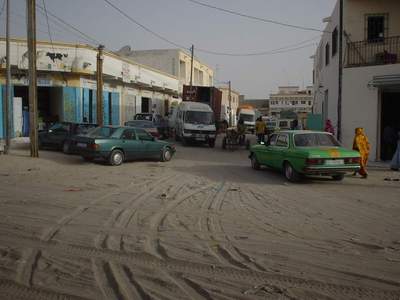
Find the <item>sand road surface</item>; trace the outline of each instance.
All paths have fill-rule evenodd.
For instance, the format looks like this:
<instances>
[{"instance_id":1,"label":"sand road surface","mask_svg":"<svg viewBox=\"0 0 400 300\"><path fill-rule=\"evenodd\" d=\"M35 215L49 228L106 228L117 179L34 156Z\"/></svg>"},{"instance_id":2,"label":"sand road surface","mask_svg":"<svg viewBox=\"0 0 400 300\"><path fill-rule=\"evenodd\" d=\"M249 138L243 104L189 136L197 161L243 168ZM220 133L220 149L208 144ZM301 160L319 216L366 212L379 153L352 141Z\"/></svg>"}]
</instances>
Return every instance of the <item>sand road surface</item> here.
<instances>
[{"instance_id":1,"label":"sand road surface","mask_svg":"<svg viewBox=\"0 0 400 300\"><path fill-rule=\"evenodd\" d=\"M39 159L30 159L23 150L15 150L10 156L0 156L0 299L271 299L400 299L400 183L382 179L400 175L383 170L372 170L369 180L347 177L342 183L324 179L308 180L298 184L288 184L279 173L269 170L255 171L250 168L246 151L226 151L201 147L178 147L178 153L171 162L142 161L123 164L119 167L88 163L75 156L66 156L58 152L43 151Z\"/></svg>"}]
</instances>

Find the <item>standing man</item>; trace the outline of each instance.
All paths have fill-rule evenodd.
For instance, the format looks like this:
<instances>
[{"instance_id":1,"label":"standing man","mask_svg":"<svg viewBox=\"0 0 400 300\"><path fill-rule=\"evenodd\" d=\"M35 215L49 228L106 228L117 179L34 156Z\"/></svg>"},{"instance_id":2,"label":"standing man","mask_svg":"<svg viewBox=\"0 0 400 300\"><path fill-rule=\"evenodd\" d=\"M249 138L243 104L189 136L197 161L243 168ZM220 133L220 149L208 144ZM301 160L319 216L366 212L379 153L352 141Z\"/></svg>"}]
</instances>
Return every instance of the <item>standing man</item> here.
<instances>
[{"instance_id":1,"label":"standing man","mask_svg":"<svg viewBox=\"0 0 400 300\"><path fill-rule=\"evenodd\" d=\"M256 122L255 126L258 143L264 142L264 138L266 126L264 122L262 121L262 117L260 116L256 121Z\"/></svg>"}]
</instances>

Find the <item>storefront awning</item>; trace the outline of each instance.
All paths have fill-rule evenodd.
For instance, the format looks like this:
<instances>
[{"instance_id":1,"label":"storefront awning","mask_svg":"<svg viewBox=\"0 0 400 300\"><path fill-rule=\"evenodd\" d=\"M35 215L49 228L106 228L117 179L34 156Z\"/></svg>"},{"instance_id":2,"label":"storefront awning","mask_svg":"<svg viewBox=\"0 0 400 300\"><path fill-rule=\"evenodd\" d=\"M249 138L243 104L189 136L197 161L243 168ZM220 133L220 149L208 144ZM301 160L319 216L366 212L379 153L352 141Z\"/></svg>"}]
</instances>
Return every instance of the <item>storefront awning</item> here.
<instances>
[{"instance_id":1,"label":"storefront awning","mask_svg":"<svg viewBox=\"0 0 400 300\"><path fill-rule=\"evenodd\" d=\"M400 87L400 74L394 74L394 75L374 76L373 79L368 85L372 87L392 87L396 86Z\"/></svg>"}]
</instances>

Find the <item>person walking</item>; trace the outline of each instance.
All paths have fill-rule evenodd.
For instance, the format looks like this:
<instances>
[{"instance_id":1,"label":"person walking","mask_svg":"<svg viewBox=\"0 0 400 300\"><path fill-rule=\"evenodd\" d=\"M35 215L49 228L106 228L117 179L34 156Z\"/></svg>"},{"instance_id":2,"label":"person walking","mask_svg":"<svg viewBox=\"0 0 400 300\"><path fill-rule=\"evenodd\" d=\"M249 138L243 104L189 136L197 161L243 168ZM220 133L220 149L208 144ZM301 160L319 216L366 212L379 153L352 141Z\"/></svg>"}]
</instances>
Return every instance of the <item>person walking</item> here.
<instances>
[{"instance_id":1,"label":"person walking","mask_svg":"<svg viewBox=\"0 0 400 300\"><path fill-rule=\"evenodd\" d=\"M392 170L397 171L399 171L400 167L400 131L396 134L398 135L397 144L397 148L392 159L391 164L390 166Z\"/></svg>"},{"instance_id":2,"label":"person walking","mask_svg":"<svg viewBox=\"0 0 400 300\"><path fill-rule=\"evenodd\" d=\"M363 178L367 178L368 177L367 168L366 170L369 154L370 148L370 144L367 137L364 132L363 128L360 127L355 129L355 136L353 142L353 150L358 151L360 154L360 169L358 172Z\"/></svg>"},{"instance_id":3,"label":"person walking","mask_svg":"<svg viewBox=\"0 0 400 300\"><path fill-rule=\"evenodd\" d=\"M264 138L266 126L264 122L260 116L256 121L256 122L255 126L258 143L264 142Z\"/></svg>"}]
</instances>

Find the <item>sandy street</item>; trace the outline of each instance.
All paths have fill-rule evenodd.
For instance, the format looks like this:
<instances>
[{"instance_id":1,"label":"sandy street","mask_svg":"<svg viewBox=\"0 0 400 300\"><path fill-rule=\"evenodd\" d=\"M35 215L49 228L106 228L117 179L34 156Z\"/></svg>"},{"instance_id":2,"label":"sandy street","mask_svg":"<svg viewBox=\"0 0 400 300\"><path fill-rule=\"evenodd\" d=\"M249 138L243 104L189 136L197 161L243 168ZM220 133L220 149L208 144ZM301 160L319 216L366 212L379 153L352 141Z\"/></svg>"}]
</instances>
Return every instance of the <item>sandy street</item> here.
<instances>
[{"instance_id":1,"label":"sandy street","mask_svg":"<svg viewBox=\"0 0 400 300\"><path fill-rule=\"evenodd\" d=\"M252 170L245 150L224 151L218 146L214 149L203 147L177 147L178 153L171 162L142 161L126 163L119 167L88 163L77 156L67 156L59 152L42 151L39 159L30 159L26 150L15 150L11 156L0 156L0 299L289 299L400 299L400 182L384 181L385 177L400 178L400 174L377 168L370 170L370 178L365 180L348 176L342 183L324 179L308 180L298 184L287 183L281 174L267 169L259 171Z\"/></svg>"}]
</instances>

